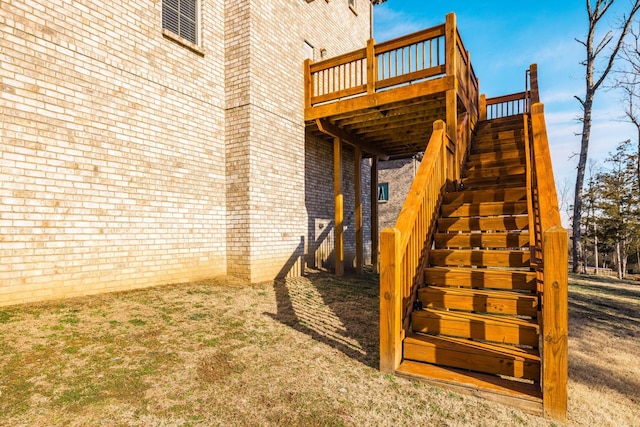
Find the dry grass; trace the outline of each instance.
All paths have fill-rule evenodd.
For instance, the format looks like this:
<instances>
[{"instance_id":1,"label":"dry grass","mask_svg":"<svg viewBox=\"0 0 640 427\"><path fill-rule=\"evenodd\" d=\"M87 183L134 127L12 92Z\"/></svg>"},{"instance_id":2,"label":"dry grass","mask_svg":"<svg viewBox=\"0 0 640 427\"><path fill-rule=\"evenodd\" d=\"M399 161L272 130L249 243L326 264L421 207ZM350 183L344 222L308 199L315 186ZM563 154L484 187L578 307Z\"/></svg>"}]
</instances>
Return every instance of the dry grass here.
<instances>
[{"instance_id":1,"label":"dry grass","mask_svg":"<svg viewBox=\"0 0 640 427\"><path fill-rule=\"evenodd\" d=\"M0 309L0 425L131 426L252 425L331 426L348 425L503 426L512 425L549 426L553 423L504 406L382 374L378 370L378 278L371 274L340 279L318 272L307 277L252 287L230 278L41 304ZM588 282L577 279L571 289L570 425L632 425L640 408L638 321L640 285Z\"/></svg>"}]
</instances>

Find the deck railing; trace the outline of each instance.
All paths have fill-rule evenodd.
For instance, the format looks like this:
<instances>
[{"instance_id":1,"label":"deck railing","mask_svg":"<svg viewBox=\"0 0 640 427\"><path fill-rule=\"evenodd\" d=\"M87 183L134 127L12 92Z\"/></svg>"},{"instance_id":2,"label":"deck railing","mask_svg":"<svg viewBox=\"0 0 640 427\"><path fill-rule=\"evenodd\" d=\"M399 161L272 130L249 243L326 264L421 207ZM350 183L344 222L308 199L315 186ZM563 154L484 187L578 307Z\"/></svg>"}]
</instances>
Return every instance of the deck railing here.
<instances>
[{"instance_id":1,"label":"deck railing","mask_svg":"<svg viewBox=\"0 0 640 427\"><path fill-rule=\"evenodd\" d=\"M560 420L566 420L567 402L568 351L568 235L561 222L548 142L543 104L536 102L531 107L529 145L530 157L527 162L530 166L529 170L531 222L530 228L531 236L532 254L537 274L538 290L542 312L540 316L542 339L542 370L541 379L544 411L546 416ZM525 130L529 128L525 115Z\"/></svg>"},{"instance_id":2,"label":"deck railing","mask_svg":"<svg viewBox=\"0 0 640 427\"><path fill-rule=\"evenodd\" d=\"M451 76L457 78L460 97L467 108L476 118L478 114L478 80L472 67L469 54L466 50L456 26L455 14L451 13L443 24L398 38L377 44L371 39L367 42L368 47L319 62L305 61L305 107L310 108L316 105L345 98L374 93L391 88L426 80Z\"/></svg>"},{"instance_id":3,"label":"deck railing","mask_svg":"<svg viewBox=\"0 0 640 427\"><path fill-rule=\"evenodd\" d=\"M428 248L427 244L432 238L439 209L447 184L458 179L457 172L459 168L456 164L457 148L447 133L445 123L439 120L434 123L433 132L403 207L394 228L387 228L380 233L380 293L380 368L382 372L394 373L402 359L402 342L409 327L410 314L412 310L417 288L422 282L423 274Z\"/></svg>"},{"instance_id":4,"label":"deck railing","mask_svg":"<svg viewBox=\"0 0 640 427\"><path fill-rule=\"evenodd\" d=\"M526 114L530 112L532 103L539 102L539 95L537 79L537 67L534 63L525 74L525 91L507 95L487 99L480 97L480 120L489 120L498 118L514 116Z\"/></svg>"}]
</instances>

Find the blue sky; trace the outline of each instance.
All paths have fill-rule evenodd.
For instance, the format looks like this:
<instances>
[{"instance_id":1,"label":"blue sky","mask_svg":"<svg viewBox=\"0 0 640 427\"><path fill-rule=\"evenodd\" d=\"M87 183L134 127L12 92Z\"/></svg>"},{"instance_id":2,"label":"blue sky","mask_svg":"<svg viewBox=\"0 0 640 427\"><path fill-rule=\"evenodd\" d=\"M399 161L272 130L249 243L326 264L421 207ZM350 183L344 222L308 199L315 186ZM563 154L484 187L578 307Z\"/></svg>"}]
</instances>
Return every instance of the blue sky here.
<instances>
[{"instance_id":1,"label":"blue sky","mask_svg":"<svg viewBox=\"0 0 640 427\"><path fill-rule=\"evenodd\" d=\"M585 48L574 39L585 39L588 21L584 0L565 0L528 2L514 1L472 1L388 0L374 9L374 38L378 42L443 23L448 12L455 12L460 33L467 48L470 52L475 71L480 80L481 92L490 97L523 91L525 70L533 63L538 63L541 100L544 104L557 188L569 181L573 190L578 156L571 156L579 151L581 125L576 119L582 114L575 96L584 94L584 67L579 64L585 56ZM631 138L635 141L635 132L629 124L620 121L622 110L619 93L602 90L596 96L589 158L601 161L621 141ZM617 0L602 22L604 30L614 26L629 5L628 0Z\"/></svg>"}]
</instances>

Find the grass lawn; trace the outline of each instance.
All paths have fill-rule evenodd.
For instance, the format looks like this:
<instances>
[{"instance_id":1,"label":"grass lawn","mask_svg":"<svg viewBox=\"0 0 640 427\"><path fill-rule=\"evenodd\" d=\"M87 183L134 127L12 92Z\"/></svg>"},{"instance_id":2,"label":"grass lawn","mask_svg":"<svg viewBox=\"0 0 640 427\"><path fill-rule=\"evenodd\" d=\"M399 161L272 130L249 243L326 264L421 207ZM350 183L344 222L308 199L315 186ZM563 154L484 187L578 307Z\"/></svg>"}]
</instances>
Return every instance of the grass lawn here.
<instances>
[{"instance_id":1,"label":"grass lawn","mask_svg":"<svg viewBox=\"0 0 640 427\"><path fill-rule=\"evenodd\" d=\"M0 425L14 426L214 426L292 425L412 426L550 426L554 423L502 405L379 373L378 368L378 280L373 273L339 279L320 272L303 278L289 279L270 284L251 286L229 277L199 282L31 305L0 308ZM569 425L602 426L640 426L640 284L574 276L570 286Z\"/></svg>"}]
</instances>

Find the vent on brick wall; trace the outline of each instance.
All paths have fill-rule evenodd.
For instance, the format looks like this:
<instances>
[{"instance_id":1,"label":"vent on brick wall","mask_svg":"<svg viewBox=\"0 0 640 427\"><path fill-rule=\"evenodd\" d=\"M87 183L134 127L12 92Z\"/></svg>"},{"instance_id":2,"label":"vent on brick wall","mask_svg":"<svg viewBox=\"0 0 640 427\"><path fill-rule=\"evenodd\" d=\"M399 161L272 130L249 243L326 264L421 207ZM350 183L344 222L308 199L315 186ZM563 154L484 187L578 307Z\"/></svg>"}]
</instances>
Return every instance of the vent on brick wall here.
<instances>
[{"instance_id":1,"label":"vent on brick wall","mask_svg":"<svg viewBox=\"0 0 640 427\"><path fill-rule=\"evenodd\" d=\"M196 45L197 43L197 4L198 0L163 0L162 18L163 28L164 28Z\"/></svg>"}]
</instances>

